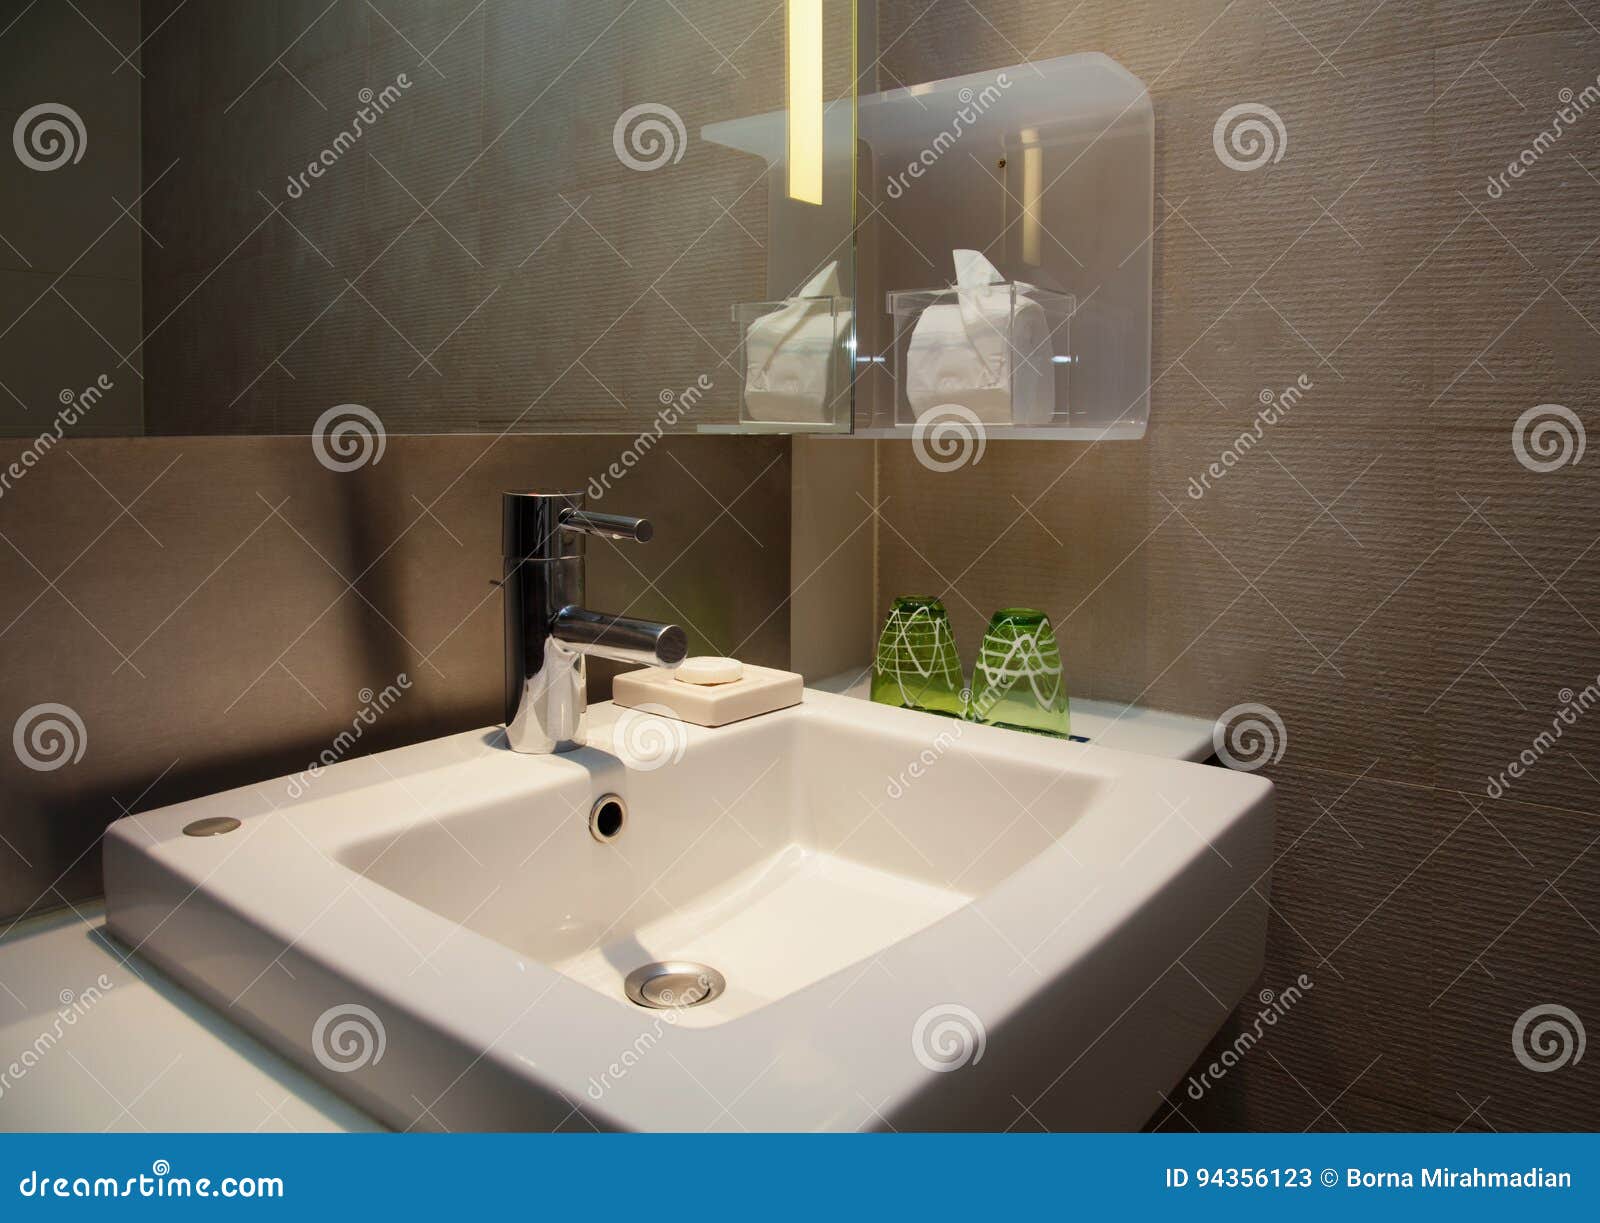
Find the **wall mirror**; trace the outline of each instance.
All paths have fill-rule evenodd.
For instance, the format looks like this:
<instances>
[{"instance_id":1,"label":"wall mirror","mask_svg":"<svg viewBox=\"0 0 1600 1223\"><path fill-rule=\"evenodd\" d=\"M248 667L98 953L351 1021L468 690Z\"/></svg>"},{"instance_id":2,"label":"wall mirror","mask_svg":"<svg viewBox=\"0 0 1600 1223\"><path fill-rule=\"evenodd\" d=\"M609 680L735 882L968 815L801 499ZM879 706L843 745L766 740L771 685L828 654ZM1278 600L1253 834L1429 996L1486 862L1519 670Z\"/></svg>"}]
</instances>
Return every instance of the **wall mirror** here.
<instances>
[{"instance_id":1,"label":"wall mirror","mask_svg":"<svg viewBox=\"0 0 1600 1223\"><path fill-rule=\"evenodd\" d=\"M855 40L853 0L282 0L228 4L179 0L0 3L0 114L11 137L0 182L0 436L318 434L366 412L392 433L722 431L740 429L747 384L758 387L755 428L821 417L838 387L805 370L788 376L745 348L776 325L843 337L834 304L853 297Z\"/></svg>"}]
</instances>

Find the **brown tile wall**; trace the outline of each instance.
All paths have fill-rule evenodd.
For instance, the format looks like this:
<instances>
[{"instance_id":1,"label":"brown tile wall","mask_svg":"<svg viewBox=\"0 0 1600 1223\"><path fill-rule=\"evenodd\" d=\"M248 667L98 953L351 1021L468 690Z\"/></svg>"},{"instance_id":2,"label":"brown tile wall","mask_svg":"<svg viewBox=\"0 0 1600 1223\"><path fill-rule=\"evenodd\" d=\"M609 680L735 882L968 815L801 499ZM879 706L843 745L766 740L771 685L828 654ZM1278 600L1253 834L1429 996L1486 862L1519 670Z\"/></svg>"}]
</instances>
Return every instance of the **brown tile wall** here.
<instances>
[{"instance_id":1,"label":"brown tile wall","mask_svg":"<svg viewBox=\"0 0 1600 1223\"><path fill-rule=\"evenodd\" d=\"M1528 407L1556 402L1600 430L1600 106L1586 113L1497 201L1486 183L1550 124L1563 88L1580 91L1600 74L1600 13L1562 0L1374 4L1366 0L1095 0L972 6L959 0L881 0L882 83L907 83L1089 49L1110 53L1150 84L1158 116L1153 425L1144 442L1093 445L991 442L981 465L942 475L923 470L906 444L880 443L879 614L896 592L942 591L969 662L990 609L1017 602L1046 608L1055 619L1074 692L1211 716L1250 700L1282 716L1288 748L1277 764L1279 839L1264 990L1280 992L1304 972L1315 987L1203 1100L1151 1101L1164 1128L1594 1128L1600 1124L1600 1062L1534 1074L1511 1055L1512 1024L1534 1004L1566 1005L1594 1030L1600 1016L1600 712L1590 712L1497 801L1484 788L1600 671L1600 468L1593 456L1542 475L1513 456L1512 426ZM1280 113L1289 135L1283 160L1251 173L1228 170L1212 151L1213 122L1235 102L1262 102ZM1189 486L1256 418L1258 391L1282 389L1304 373L1315 389L1198 500ZM1204 1062L1237 1037L1256 1007L1246 1004Z\"/></svg>"},{"instance_id":2,"label":"brown tile wall","mask_svg":"<svg viewBox=\"0 0 1600 1223\"><path fill-rule=\"evenodd\" d=\"M140 190L140 56L122 57L140 41L140 5L134 0L84 0L76 5L0 0L0 131L7 137L0 154L0 437L33 437L51 426L61 406L58 396L65 390L77 396L103 375L110 387L86 413L81 427L101 436L142 433L140 233L135 220L125 218L118 204L137 215ZM43 103L68 107L82 124L83 138L50 130L54 112L36 116L24 133L24 147L50 168L31 168L13 153L20 116Z\"/></svg>"},{"instance_id":3,"label":"brown tile wall","mask_svg":"<svg viewBox=\"0 0 1600 1223\"><path fill-rule=\"evenodd\" d=\"M617 458L622 438L390 437L379 461L345 473L323 467L305 437L76 440L51 450L0 494L0 720L8 737L51 719L37 705L65 705L82 724L81 757L67 764L48 739L28 750L51 769L28 768L17 751L0 752L0 916L57 906L100 893L97 839L107 823L123 814L301 770L364 708L363 689L381 691L403 671L413 684L361 739L364 752L496 723L502 718L501 599L489 582L500 573L499 493L512 487L581 486ZM590 544L588 594L593 608L681 623L696 653L735 654L757 664L786 666L789 646L789 450L785 438L663 441L607 493L601 505L652 517L657 533L650 545ZM613 669L591 668L591 696L605 698ZM0 471L21 456L21 443L0 442Z\"/></svg>"}]
</instances>

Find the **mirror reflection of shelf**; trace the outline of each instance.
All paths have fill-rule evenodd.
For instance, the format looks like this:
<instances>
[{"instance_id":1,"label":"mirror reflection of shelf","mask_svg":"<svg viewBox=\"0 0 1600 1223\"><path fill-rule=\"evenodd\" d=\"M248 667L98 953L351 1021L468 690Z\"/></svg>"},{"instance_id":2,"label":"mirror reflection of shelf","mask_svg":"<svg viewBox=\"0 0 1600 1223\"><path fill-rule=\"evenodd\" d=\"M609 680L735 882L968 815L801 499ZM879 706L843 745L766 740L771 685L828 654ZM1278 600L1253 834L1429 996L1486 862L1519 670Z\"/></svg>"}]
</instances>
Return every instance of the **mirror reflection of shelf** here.
<instances>
[{"instance_id":1,"label":"mirror reflection of shelf","mask_svg":"<svg viewBox=\"0 0 1600 1223\"><path fill-rule=\"evenodd\" d=\"M1142 438L1149 416L1154 178L1154 112L1145 84L1106 55L1089 52L876 93L859 98L855 148L859 198L853 297L859 302L889 302L885 311L858 310L854 323L853 434L868 437L909 437L917 426L898 343L907 338L892 302L908 306L920 286L949 273L953 251L977 251L1037 304L1069 302L1071 349L1052 347L1055 399L1046 415L1032 401L1009 421L985 422L997 435L1082 440ZM775 113L706 126L702 138L762 157L776 169L786 158L786 116ZM824 117L832 157L851 147L849 107L836 103Z\"/></svg>"}]
</instances>

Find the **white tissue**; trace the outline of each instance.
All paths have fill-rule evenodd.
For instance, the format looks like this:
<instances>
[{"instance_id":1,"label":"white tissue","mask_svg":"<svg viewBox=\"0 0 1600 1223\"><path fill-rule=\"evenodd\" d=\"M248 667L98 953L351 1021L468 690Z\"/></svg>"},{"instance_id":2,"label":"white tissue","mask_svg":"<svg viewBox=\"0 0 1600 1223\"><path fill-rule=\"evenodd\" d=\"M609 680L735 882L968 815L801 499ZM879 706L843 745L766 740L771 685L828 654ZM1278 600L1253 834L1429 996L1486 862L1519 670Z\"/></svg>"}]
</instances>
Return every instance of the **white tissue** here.
<instances>
[{"instance_id":1,"label":"white tissue","mask_svg":"<svg viewBox=\"0 0 1600 1223\"><path fill-rule=\"evenodd\" d=\"M1055 413L1055 384L1047 315L1039 303L1014 292L995 267L979 252L971 250L953 251L958 291L955 303L931 305L922 311L914 327L905 363L907 397L918 418L946 405L965 406L984 423L1046 424Z\"/></svg>"},{"instance_id":2,"label":"white tissue","mask_svg":"<svg viewBox=\"0 0 1600 1223\"><path fill-rule=\"evenodd\" d=\"M834 299L841 295L836 261L803 286L787 305L755 320L746 331L746 419L762 422L828 424L834 419L834 360L843 358L841 347L853 321L850 310L836 307Z\"/></svg>"}]
</instances>

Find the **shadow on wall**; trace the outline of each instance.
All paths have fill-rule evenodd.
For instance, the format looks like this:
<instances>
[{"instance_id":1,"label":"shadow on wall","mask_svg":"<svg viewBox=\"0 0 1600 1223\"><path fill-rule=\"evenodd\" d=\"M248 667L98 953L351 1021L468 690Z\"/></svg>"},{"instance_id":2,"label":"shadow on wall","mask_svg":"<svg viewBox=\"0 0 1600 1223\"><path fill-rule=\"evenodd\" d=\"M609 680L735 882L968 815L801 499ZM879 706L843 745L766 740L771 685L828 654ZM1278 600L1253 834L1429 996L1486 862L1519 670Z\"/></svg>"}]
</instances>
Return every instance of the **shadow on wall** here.
<instances>
[{"instance_id":1,"label":"shadow on wall","mask_svg":"<svg viewBox=\"0 0 1600 1223\"><path fill-rule=\"evenodd\" d=\"M86 440L60 445L0 500L0 657L5 683L0 728L13 731L12 750L0 750L0 916L56 906L99 894L98 839L106 824L123 815L300 772L328 751L342 758L498 723L502 715L502 606L491 580L500 570L499 492L552 482L578 486L611 461L628 438L602 437L457 437L388 437L381 459L345 471L316 462L308 438ZM757 665L787 665L790 466L787 439L729 437L664 441L633 469L616 499L657 516L657 538L622 561L603 547L593 551L588 589L596 607L685 624L695 653L738 653ZM608 696L611 670L595 667L590 697ZM10 462L18 447L0 443L0 463Z\"/></svg>"}]
</instances>

